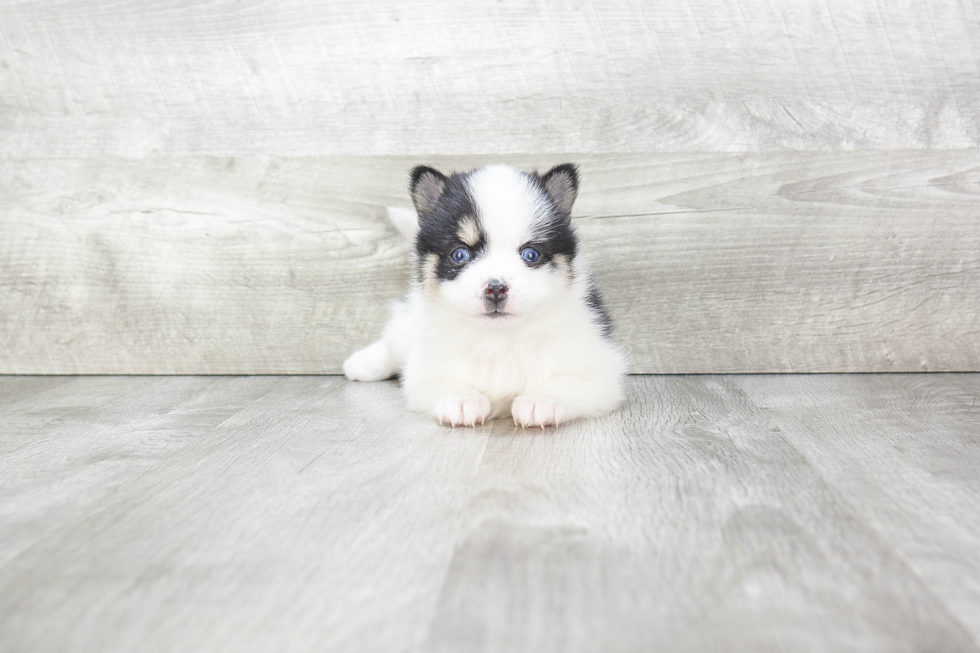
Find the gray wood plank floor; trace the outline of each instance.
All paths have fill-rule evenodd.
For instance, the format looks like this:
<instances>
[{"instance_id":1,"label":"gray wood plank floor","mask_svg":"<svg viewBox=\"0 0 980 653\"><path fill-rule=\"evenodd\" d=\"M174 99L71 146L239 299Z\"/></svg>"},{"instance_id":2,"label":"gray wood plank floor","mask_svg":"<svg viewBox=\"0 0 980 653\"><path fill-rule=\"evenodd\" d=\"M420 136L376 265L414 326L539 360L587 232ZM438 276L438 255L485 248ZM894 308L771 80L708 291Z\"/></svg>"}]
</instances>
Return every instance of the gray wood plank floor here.
<instances>
[{"instance_id":1,"label":"gray wood plank floor","mask_svg":"<svg viewBox=\"0 0 980 653\"><path fill-rule=\"evenodd\" d=\"M0 377L0 651L980 651L980 374L880 375L630 377L628 404L607 418L566 425L557 430L521 431L501 419L478 429L447 429L403 409L396 384L350 384L337 377Z\"/></svg>"}]
</instances>

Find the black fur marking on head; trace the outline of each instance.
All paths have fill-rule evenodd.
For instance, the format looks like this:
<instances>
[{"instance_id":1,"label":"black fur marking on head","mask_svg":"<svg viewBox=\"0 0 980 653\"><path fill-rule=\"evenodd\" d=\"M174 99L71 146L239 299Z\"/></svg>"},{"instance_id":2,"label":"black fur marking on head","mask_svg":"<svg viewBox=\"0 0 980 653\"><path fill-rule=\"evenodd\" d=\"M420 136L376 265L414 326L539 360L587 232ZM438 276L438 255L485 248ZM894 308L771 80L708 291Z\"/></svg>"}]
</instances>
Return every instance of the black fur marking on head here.
<instances>
[{"instance_id":1,"label":"black fur marking on head","mask_svg":"<svg viewBox=\"0 0 980 653\"><path fill-rule=\"evenodd\" d=\"M575 257L577 249L577 238L571 226L571 208L577 194L578 182L577 168L572 164L560 164L541 176L535 173L531 176L545 198L549 199L549 212L535 227L534 240L529 244L535 246L543 255L536 265L553 264L554 255L562 254L570 261Z\"/></svg>"},{"instance_id":2,"label":"black fur marking on head","mask_svg":"<svg viewBox=\"0 0 980 653\"><path fill-rule=\"evenodd\" d=\"M604 303L602 295L594 279L590 278L589 287L589 294L587 295L586 302L595 319L596 323L601 327L603 336L610 337L612 330L612 322Z\"/></svg>"},{"instance_id":3,"label":"black fur marking on head","mask_svg":"<svg viewBox=\"0 0 980 653\"><path fill-rule=\"evenodd\" d=\"M476 259L486 247L486 237L479 223L479 216L462 174L453 174L446 179L439 196L435 198L424 218L420 217L420 225L416 240L416 249L420 263L425 261L428 255L434 254L439 258L434 275L441 280L453 280L467 264L459 265L452 261L451 254L457 248L465 245L471 252L471 261ZM459 237L460 225L467 220L473 220L479 230L479 239L474 243L462 243Z\"/></svg>"},{"instance_id":4,"label":"black fur marking on head","mask_svg":"<svg viewBox=\"0 0 980 653\"><path fill-rule=\"evenodd\" d=\"M410 188L412 198L419 216L419 231L415 242L420 266L435 254L438 260L434 275L441 280L453 280L465 266L454 263L450 254L458 247L467 245L472 255L471 261L477 258L486 247L486 237L481 224L479 210L468 190L467 179L471 173L454 173L448 177L433 168L420 165L412 170ZM532 184L537 187L544 202L544 215L537 216L531 240L521 246L534 246L542 256L531 267L547 265L559 267L555 257L560 256L569 264L577 254L577 238L571 226L570 211L577 195L578 185L578 170L573 164L565 163L554 167L542 176L536 173L523 173ZM477 226L479 237L475 243L471 237L468 243L461 241L460 234L469 231L460 227L470 220ZM419 278L423 277L421 268Z\"/></svg>"}]
</instances>

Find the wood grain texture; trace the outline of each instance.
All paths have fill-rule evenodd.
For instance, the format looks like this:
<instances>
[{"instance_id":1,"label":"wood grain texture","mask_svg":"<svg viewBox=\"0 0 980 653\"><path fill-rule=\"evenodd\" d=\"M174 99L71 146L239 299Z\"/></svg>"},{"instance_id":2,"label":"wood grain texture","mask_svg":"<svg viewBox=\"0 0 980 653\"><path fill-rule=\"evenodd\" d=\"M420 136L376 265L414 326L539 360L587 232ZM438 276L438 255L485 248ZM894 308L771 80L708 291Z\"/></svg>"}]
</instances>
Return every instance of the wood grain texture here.
<instances>
[{"instance_id":1,"label":"wood grain texture","mask_svg":"<svg viewBox=\"0 0 980 653\"><path fill-rule=\"evenodd\" d=\"M35 400L39 394L66 384L68 381L68 377L18 376L2 376L0 380L0 408L7 412L11 411L10 407L22 402Z\"/></svg>"},{"instance_id":2,"label":"wood grain texture","mask_svg":"<svg viewBox=\"0 0 980 653\"><path fill-rule=\"evenodd\" d=\"M973 375L857 376L812 376L787 383L780 377L739 377L739 385L769 416L784 436L829 483L841 490L852 510L893 546L914 571L970 631L975 641L980 642L980 475L980 377Z\"/></svg>"},{"instance_id":3,"label":"wood grain texture","mask_svg":"<svg viewBox=\"0 0 980 653\"><path fill-rule=\"evenodd\" d=\"M980 151L936 152L514 156L505 160L523 166L544 166L566 159L581 162L583 182L575 223L607 298L620 340L640 373L980 371ZM384 217L384 205L406 205L406 171L421 160L415 157L278 158L273 157L7 160L0 169L0 373L338 373L344 356L379 335L388 302L407 287L407 245ZM488 157L429 157L423 160L445 168L467 168L492 159Z\"/></svg>"},{"instance_id":4,"label":"wood grain texture","mask_svg":"<svg viewBox=\"0 0 980 653\"><path fill-rule=\"evenodd\" d=\"M354 386L338 378L282 377L256 378L122 378L137 394L100 411L98 391L77 390L78 401L95 403L102 420L85 419L86 411L63 410L64 423L40 437L12 430L32 453L0 440L3 463L18 473L4 476L0 532L19 534L0 543L0 650L63 651L165 651L169 650L316 651L409 650L428 624L455 541L456 519L475 477L486 441L485 432L466 431L453 438L423 418L406 415L394 384ZM27 512L47 518L18 519Z\"/></svg>"},{"instance_id":5,"label":"wood grain texture","mask_svg":"<svg viewBox=\"0 0 980 653\"><path fill-rule=\"evenodd\" d=\"M961 624L933 603L930 593L883 538L867 526L780 433L778 428L726 377L631 378L627 409L607 419L570 425L554 435L520 432L491 437L429 641L436 651L582 651L935 650L974 649ZM795 378L778 378L788 396L798 384ZM965 565L979 557L956 550ZM950 507L945 514L969 515Z\"/></svg>"},{"instance_id":6,"label":"wood grain texture","mask_svg":"<svg viewBox=\"0 0 980 653\"><path fill-rule=\"evenodd\" d=\"M39 393L15 406L3 407L3 455L0 459L0 496L4 525L0 533L0 561L9 560L80 515L95 511L125 485L194 442L197 435L213 427L269 391L278 383L267 377L240 377L218 380L213 377L165 377L151 385L126 377L85 377L72 379L53 390Z\"/></svg>"},{"instance_id":7,"label":"wood grain texture","mask_svg":"<svg viewBox=\"0 0 980 653\"><path fill-rule=\"evenodd\" d=\"M877 0L807 0L790 6L765 0L643 2L636 0L581 2L450 3L437 0L334 2L309 0L257 3L171 1L151 4L110 0L6 1L0 8L0 152L34 156L245 154L305 155L443 153L722 151L970 148L980 146L980 13L976 0L941 3L890 3Z\"/></svg>"},{"instance_id":8,"label":"wood grain texture","mask_svg":"<svg viewBox=\"0 0 980 653\"><path fill-rule=\"evenodd\" d=\"M545 431L522 431L501 420L479 429L447 429L405 411L395 383L362 384L314 377L71 378L0 414L0 651L59 651L407 651L678 651L977 652L980 639L980 533L976 531L979 412L973 402L980 375L873 375L856 377L630 377L627 406L614 415ZM62 417L39 427L31 415L55 414ZM21 382L0 377L0 388Z\"/></svg>"}]
</instances>

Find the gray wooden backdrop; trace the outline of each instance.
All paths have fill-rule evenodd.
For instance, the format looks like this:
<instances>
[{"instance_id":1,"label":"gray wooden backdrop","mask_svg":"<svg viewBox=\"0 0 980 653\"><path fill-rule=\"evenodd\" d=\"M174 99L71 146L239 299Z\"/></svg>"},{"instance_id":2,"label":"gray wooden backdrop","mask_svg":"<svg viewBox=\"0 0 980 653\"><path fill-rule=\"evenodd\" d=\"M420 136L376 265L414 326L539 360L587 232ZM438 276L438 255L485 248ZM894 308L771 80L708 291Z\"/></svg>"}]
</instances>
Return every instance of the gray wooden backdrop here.
<instances>
[{"instance_id":1,"label":"gray wooden backdrop","mask_svg":"<svg viewBox=\"0 0 980 653\"><path fill-rule=\"evenodd\" d=\"M869 0L602 1L469 3L408 0L273 2L111 2L104 0L0 1L0 373L336 373L345 355L378 334L387 302L405 288L407 247L384 218L384 205L407 205L406 170L421 161L456 169L494 160L540 167L567 160L581 163L584 182L576 220L636 372L787 372L980 370L980 1L891 3Z\"/></svg>"}]
</instances>

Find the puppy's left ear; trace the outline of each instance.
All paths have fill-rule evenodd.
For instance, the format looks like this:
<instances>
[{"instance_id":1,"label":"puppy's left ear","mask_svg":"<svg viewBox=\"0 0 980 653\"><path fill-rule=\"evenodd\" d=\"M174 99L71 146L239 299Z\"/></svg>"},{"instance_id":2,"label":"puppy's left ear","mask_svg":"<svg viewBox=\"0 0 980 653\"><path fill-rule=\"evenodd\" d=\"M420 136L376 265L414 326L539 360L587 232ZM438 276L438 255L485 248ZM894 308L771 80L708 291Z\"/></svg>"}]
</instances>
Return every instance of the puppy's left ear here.
<instances>
[{"instance_id":1,"label":"puppy's left ear","mask_svg":"<svg viewBox=\"0 0 980 653\"><path fill-rule=\"evenodd\" d=\"M560 211L569 215L577 195L579 180L577 167L569 162L555 166L541 177L543 183L548 193L555 202Z\"/></svg>"}]
</instances>

